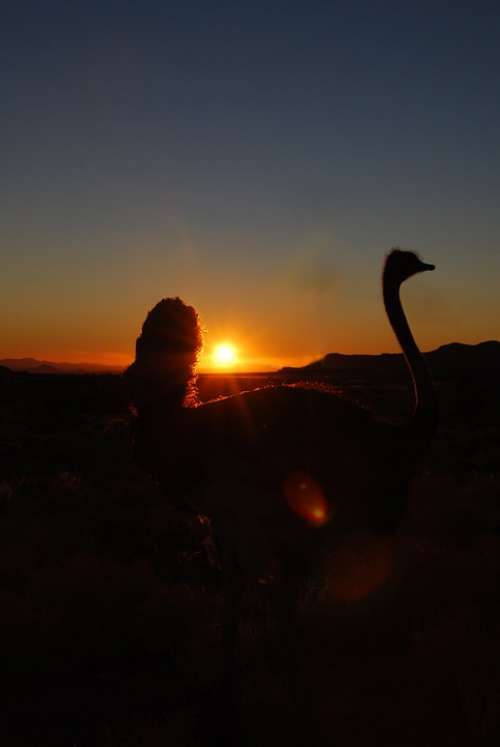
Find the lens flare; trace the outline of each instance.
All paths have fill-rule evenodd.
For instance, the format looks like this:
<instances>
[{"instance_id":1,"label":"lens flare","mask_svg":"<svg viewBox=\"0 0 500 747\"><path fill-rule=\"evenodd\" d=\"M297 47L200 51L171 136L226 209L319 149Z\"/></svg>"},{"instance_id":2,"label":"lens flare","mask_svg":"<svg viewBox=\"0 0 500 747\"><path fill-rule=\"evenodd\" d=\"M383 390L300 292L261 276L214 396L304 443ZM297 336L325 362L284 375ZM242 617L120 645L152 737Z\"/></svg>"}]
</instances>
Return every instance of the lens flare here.
<instances>
[{"instance_id":1,"label":"lens flare","mask_svg":"<svg viewBox=\"0 0 500 747\"><path fill-rule=\"evenodd\" d=\"M331 517L332 513L332 508L325 497L320 484L308 474L304 472L294 472L286 480L283 486L283 491L289 506L291 510L310 524L314 526L321 526L327 522Z\"/></svg>"},{"instance_id":2,"label":"lens flare","mask_svg":"<svg viewBox=\"0 0 500 747\"><path fill-rule=\"evenodd\" d=\"M361 601L381 588L391 578L394 567L394 546L390 538L362 532L354 534L347 538L333 554L331 560L332 564L329 576L329 586L337 600L346 603L355 603Z\"/></svg>"}]
</instances>

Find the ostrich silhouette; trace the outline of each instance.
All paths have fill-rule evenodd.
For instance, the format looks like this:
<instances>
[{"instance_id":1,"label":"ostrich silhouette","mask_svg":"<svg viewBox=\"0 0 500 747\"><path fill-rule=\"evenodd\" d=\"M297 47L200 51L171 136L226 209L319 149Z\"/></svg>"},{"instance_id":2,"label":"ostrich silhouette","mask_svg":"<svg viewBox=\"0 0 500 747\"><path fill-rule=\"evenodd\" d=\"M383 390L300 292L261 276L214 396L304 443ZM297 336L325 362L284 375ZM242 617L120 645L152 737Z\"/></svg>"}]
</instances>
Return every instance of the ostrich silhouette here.
<instances>
[{"instance_id":1,"label":"ostrich silhouette","mask_svg":"<svg viewBox=\"0 0 500 747\"><path fill-rule=\"evenodd\" d=\"M385 536L396 530L406 509L409 484L421 466L437 426L436 398L429 371L409 328L400 299L400 286L407 278L435 267L420 260L416 254L396 248L387 255L383 271L383 298L387 316L403 352L413 384L414 408L411 418L402 426L375 419L368 411L320 387L301 385L268 386L199 404L197 400L194 371L202 339L196 311L178 298L163 299L149 312L136 345L136 359L125 374L136 416L134 427L134 448L137 461L158 480L168 500L210 517L224 573L224 637L227 663L235 659L240 597L248 580L272 576L283 593L278 594L282 617L291 616L301 582L323 547L330 548L355 532L363 531Z\"/></svg>"}]
</instances>

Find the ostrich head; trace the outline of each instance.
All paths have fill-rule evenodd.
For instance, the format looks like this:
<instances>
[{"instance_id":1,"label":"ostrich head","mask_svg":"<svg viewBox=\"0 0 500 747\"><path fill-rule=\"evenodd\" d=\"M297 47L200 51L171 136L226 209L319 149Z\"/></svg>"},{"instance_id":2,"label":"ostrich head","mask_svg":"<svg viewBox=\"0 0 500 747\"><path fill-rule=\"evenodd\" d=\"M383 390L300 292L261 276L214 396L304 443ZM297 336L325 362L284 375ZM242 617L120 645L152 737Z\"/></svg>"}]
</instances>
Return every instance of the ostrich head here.
<instances>
[{"instance_id":1,"label":"ostrich head","mask_svg":"<svg viewBox=\"0 0 500 747\"><path fill-rule=\"evenodd\" d=\"M162 369L166 364L175 368L186 365L194 366L202 344L202 336L198 316L194 308L185 304L179 297L162 299L148 314L142 328L142 332L136 343L136 362L148 367L152 365Z\"/></svg>"},{"instance_id":2,"label":"ostrich head","mask_svg":"<svg viewBox=\"0 0 500 747\"><path fill-rule=\"evenodd\" d=\"M142 328L142 332L136 342L136 359L126 372L128 380L132 388L134 404L140 406L166 397L181 401L193 396L194 372L198 354L202 346L202 335L198 316L194 308L185 304L180 298L167 298L159 302L148 314Z\"/></svg>"},{"instance_id":3,"label":"ostrich head","mask_svg":"<svg viewBox=\"0 0 500 747\"><path fill-rule=\"evenodd\" d=\"M402 283L410 277L420 272L428 271L436 269L434 265L425 263L413 252L403 250L399 248L393 248L387 256L384 268L384 278L392 281L398 284Z\"/></svg>"}]
</instances>

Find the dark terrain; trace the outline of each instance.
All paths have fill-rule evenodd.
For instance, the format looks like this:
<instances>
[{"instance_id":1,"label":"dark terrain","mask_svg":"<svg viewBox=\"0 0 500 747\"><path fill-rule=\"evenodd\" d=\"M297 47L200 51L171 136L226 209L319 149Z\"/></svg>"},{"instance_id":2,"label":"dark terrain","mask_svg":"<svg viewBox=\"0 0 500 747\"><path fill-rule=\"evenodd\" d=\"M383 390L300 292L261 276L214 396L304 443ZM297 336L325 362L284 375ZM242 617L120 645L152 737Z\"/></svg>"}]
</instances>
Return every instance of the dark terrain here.
<instances>
[{"instance_id":1,"label":"dark terrain","mask_svg":"<svg viewBox=\"0 0 500 747\"><path fill-rule=\"evenodd\" d=\"M15 373L0 368L0 518L1 678L4 692L0 722L1 745L201 746L222 743L213 714L223 712L214 688L220 674L221 580L205 524L166 505L155 484L132 463L129 438L130 417L120 377L111 375L63 375ZM497 744L500 733L500 403L494 359L468 365L447 349L445 363L430 362L437 382L442 424L425 472L413 486L408 513L399 535L393 577L378 593L351 602L337 597L339 564L333 554L327 577L311 580L311 592L301 606L294 667L298 681L292 686L282 662L288 657L273 626L266 599L272 588L250 590L242 621L242 717L249 745L388 745ZM395 421L408 416L411 400L402 360L391 361L391 371L364 363L335 370L326 366L271 375L199 377L202 400L280 380L313 379L362 404L381 416ZM360 553L355 571L361 574L371 558Z\"/></svg>"}]
</instances>

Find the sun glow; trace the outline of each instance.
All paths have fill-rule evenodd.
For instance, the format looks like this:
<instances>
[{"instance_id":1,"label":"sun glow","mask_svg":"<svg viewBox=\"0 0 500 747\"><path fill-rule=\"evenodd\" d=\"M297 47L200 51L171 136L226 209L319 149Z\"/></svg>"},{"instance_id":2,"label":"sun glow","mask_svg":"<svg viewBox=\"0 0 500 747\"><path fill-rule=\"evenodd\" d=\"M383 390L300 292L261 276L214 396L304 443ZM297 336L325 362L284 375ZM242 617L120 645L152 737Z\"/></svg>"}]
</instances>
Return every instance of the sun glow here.
<instances>
[{"instance_id":1,"label":"sun glow","mask_svg":"<svg viewBox=\"0 0 500 747\"><path fill-rule=\"evenodd\" d=\"M235 346L229 342L222 342L215 345L212 355L212 364L218 368L232 368L238 361L238 352Z\"/></svg>"}]
</instances>

